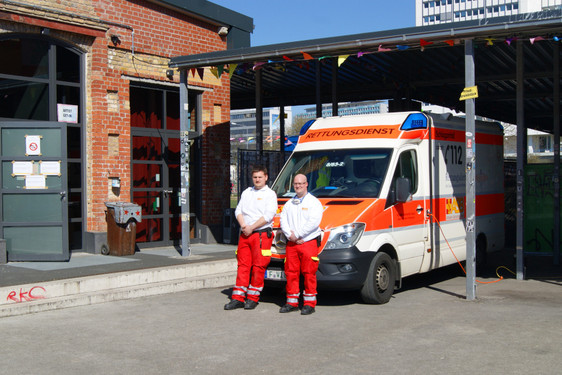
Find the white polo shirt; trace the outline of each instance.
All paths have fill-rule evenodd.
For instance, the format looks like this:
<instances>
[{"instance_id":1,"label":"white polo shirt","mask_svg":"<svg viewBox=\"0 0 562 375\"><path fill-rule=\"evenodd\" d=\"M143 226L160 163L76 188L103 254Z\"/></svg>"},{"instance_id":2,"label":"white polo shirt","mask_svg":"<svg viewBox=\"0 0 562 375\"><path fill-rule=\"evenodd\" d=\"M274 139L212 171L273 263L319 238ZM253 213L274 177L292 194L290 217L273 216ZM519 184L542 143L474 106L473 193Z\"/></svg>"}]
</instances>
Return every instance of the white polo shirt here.
<instances>
[{"instance_id":1,"label":"white polo shirt","mask_svg":"<svg viewBox=\"0 0 562 375\"><path fill-rule=\"evenodd\" d=\"M261 216L266 220L266 224L256 230L271 228L273 223L273 219L277 210L277 197L275 192L266 185L264 187L258 190L253 187L249 187L242 193L241 198L235 210L235 218L242 214L246 225L253 225Z\"/></svg>"},{"instance_id":2,"label":"white polo shirt","mask_svg":"<svg viewBox=\"0 0 562 375\"><path fill-rule=\"evenodd\" d=\"M302 199L296 198L290 199L284 206L280 216L280 220L281 228L286 237L289 238L292 231L298 239L301 239L306 242L315 238L321 234L319 226L321 222L323 212L323 208L319 200L308 192ZM298 205L295 201L295 199L299 200Z\"/></svg>"}]
</instances>

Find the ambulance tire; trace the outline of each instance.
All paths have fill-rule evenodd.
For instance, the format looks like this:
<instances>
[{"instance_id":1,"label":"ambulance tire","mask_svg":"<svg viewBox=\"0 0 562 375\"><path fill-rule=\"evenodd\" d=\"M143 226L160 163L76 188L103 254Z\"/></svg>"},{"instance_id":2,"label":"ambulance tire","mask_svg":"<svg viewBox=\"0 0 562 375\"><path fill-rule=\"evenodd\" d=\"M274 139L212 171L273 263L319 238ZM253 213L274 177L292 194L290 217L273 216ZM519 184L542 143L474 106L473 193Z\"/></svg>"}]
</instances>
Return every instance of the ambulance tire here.
<instances>
[{"instance_id":1,"label":"ambulance tire","mask_svg":"<svg viewBox=\"0 0 562 375\"><path fill-rule=\"evenodd\" d=\"M364 302L371 304L383 304L388 302L393 294L396 277L396 268L395 263L391 257L386 253L382 252L378 252L371 263L367 278L361 290L361 295Z\"/></svg>"}]
</instances>

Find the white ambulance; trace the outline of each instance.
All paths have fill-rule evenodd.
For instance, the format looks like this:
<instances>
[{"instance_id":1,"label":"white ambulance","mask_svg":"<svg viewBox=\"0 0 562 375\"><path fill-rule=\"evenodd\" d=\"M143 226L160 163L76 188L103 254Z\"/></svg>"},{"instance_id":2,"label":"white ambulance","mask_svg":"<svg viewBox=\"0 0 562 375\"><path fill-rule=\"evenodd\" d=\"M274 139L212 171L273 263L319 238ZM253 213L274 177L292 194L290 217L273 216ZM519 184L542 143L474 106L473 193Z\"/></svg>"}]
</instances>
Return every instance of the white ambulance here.
<instances>
[{"instance_id":1,"label":"white ambulance","mask_svg":"<svg viewBox=\"0 0 562 375\"><path fill-rule=\"evenodd\" d=\"M465 120L448 115L430 115L419 112L386 113L388 114L321 118L307 123L294 151L271 187L278 195L279 207L274 226L275 236L272 259L266 273L266 283L275 285L284 281L283 264L286 240L279 229L279 215L284 203L294 195L293 177L301 172L309 181L308 191L321 201L324 211L321 227L323 232L319 257L320 261L317 276L319 289L360 289L363 300L368 303L387 303L403 277L433 270L466 259L465 184L466 177ZM504 239L503 146L503 128L497 123L476 121L476 247L478 255L503 248Z\"/></svg>"}]
</instances>

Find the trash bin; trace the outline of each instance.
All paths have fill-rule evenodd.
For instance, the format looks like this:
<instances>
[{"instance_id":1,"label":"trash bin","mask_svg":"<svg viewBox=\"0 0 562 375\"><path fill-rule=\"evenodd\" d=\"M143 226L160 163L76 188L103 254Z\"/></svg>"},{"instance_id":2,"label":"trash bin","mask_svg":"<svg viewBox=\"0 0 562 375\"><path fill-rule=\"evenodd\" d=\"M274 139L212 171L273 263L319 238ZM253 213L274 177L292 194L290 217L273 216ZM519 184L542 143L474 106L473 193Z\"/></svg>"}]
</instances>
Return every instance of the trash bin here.
<instances>
[{"instance_id":1,"label":"trash bin","mask_svg":"<svg viewBox=\"0 0 562 375\"><path fill-rule=\"evenodd\" d=\"M133 203L115 202L105 202L107 209L106 213L108 249L104 252L104 255L113 255L118 256L133 255L135 251L136 235L136 223L141 221L141 207Z\"/></svg>"}]
</instances>

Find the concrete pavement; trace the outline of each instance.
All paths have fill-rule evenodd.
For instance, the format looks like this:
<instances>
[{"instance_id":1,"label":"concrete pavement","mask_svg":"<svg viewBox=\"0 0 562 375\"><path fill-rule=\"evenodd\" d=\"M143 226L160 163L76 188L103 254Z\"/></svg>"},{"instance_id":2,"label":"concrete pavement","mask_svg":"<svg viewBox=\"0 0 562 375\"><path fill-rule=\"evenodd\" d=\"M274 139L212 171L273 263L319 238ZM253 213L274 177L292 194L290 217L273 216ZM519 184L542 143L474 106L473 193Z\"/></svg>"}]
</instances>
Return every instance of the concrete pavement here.
<instances>
[{"instance_id":1,"label":"concrete pavement","mask_svg":"<svg viewBox=\"0 0 562 375\"><path fill-rule=\"evenodd\" d=\"M297 313L279 314L278 310L284 301L284 294L268 290L255 310L223 311L223 305L228 301L229 287L186 291L0 319L2 342L0 346L0 369L8 374L173 374L418 374L557 374L562 366L559 325L562 320L562 285L560 279L550 278L519 281L510 278L491 284L478 284L476 301L465 301L465 278L455 266L406 279L403 287L385 306L362 304L357 293L320 292L316 314L304 317Z\"/></svg>"},{"instance_id":2,"label":"concrete pavement","mask_svg":"<svg viewBox=\"0 0 562 375\"><path fill-rule=\"evenodd\" d=\"M193 244L191 248L192 252L189 257L182 257L174 247L144 249L130 256L108 256L79 253L73 254L69 262L13 262L0 266L0 317L17 315L57 309L180 291L227 286L234 282L236 271L235 246L216 244L209 245Z\"/></svg>"}]
</instances>

